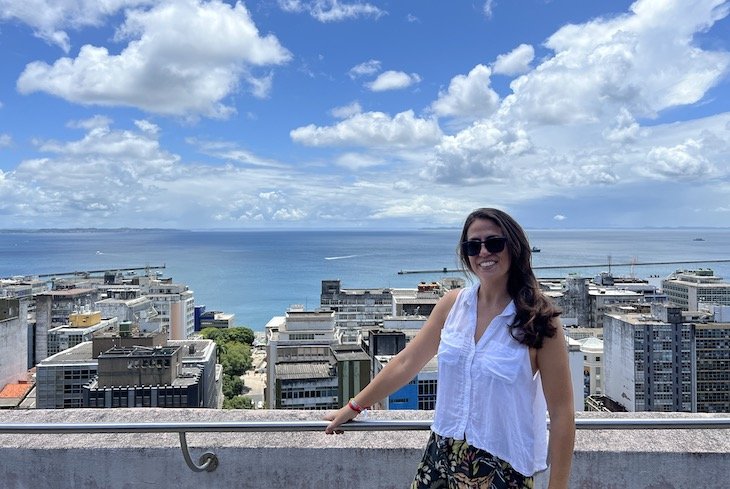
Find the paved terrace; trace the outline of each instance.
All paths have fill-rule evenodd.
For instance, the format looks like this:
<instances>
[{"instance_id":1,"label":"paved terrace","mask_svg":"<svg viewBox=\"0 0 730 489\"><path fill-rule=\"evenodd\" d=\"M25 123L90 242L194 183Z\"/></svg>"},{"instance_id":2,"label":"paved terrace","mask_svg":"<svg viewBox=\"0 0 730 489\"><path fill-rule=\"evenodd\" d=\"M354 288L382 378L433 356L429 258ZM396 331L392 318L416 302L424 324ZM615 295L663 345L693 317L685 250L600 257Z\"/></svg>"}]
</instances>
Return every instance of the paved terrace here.
<instances>
[{"instance_id":1,"label":"paved terrace","mask_svg":"<svg viewBox=\"0 0 730 489\"><path fill-rule=\"evenodd\" d=\"M211 432L189 433L186 439L195 463L205 450L215 452L220 463L215 471L194 472L186 465L177 433L1 434L0 439L0 487L7 489L66 488L84 489L202 488L406 488L410 482L428 436L428 431L350 432L340 435L298 431L294 432ZM571 489L671 489L690 488L717 489L730 487L730 430L726 428L706 429L640 429L578 430ZM0 427L9 423L177 423L255 421L321 421L321 412L285 411L249 411L139 408L123 409L12 410L0 411ZM633 413L612 414L578 413L579 419L611 418L692 419L728 418L728 415ZM412 411L371 412L372 420L427 420L432 413ZM537 478L537 487L545 487L545 473Z\"/></svg>"}]
</instances>

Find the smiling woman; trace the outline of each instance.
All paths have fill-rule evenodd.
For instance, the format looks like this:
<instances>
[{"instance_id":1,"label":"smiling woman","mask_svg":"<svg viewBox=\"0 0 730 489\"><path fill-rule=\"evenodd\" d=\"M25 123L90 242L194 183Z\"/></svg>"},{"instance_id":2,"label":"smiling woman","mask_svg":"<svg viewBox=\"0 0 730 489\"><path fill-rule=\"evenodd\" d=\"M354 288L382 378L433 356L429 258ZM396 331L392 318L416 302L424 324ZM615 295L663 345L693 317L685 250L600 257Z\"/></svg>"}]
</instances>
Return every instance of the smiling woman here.
<instances>
[{"instance_id":1,"label":"smiling woman","mask_svg":"<svg viewBox=\"0 0 730 489\"><path fill-rule=\"evenodd\" d=\"M533 474L546 469L550 459L550 488L567 489L575 434L573 397L566 342L558 317L560 313L542 293L531 268L529 244L525 232L511 216L497 209L482 208L474 211L466 218L459 242L460 257L463 264L478 282L466 289L452 290L441 298L416 337L379 372L368 385L342 408L325 416L330 422L325 433L341 433L340 426L405 385L438 353L437 397L432 433L412 485L411 489L446 487L533 488ZM550 415L550 444L547 443L546 412Z\"/></svg>"}]
</instances>

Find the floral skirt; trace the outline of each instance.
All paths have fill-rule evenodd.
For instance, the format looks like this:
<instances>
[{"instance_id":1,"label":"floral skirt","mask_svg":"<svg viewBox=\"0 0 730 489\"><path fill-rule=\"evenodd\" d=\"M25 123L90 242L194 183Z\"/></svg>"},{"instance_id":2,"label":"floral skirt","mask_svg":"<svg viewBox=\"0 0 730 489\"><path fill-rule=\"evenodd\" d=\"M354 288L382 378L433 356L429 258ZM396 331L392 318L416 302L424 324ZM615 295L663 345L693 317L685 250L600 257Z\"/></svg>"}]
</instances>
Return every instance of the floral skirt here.
<instances>
[{"instance_id":1,"label":"floral skirt","mask_svg":"<svg viewBox=\"0 0 730 489\"><path fill-rule=\"evenodd\" d=\"M455 440L432 433L428 443L422 460L418 467L411 489L434 489L438 488L461 489L533 489L533 478L525 476L514 470L510 464L483 450L470 446L463 440Z\"/></svg>"}]
</instances>

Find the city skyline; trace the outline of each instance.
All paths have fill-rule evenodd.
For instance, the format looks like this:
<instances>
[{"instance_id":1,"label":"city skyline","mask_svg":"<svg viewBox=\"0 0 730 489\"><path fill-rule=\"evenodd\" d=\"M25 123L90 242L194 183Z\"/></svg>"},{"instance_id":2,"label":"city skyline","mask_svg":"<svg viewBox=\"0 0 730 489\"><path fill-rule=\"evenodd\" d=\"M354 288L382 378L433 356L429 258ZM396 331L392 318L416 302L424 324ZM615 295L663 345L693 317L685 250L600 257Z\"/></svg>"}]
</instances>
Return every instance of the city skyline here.
<instances>
[{"instance_id":1,"label":"city skyline","mask_svg":"<svg viewBox=\"0 0 730 489\"><path fill-rule=\"evenodd\" d=\"M610 3L531 0L523 2L367 2L327 0L249 1L245 2L121 0L107 3L39 0L33 3L0 0L0 56L4 67L0 95L0 228L354 228L409 228L457 226L475 206L496 206L511 212L527 228L730 226L730 17L730 1L622 1Z\"/></svg>"}]
</instances>

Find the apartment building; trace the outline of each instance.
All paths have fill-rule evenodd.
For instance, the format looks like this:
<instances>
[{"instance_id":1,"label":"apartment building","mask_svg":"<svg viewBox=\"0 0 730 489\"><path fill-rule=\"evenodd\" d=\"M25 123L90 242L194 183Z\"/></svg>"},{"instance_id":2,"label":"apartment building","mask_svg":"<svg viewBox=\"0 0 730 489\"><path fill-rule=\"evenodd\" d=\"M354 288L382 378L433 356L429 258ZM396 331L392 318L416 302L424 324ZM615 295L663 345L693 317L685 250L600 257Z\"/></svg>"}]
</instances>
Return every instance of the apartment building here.
<instances>
[{"instance_id":1,"label":"apartment building","mask_svg":"<svg viewBox=\"0 0 730 489\"><path fill-rule=\"evenodd\" d=\"M118 329L119 323L116 317L102 319L101 311L82 311L71 315L67 324L49 330L47 342L48 347L47 356L51 356L59 352L86 341L91 341L94 333L101 330L110 329Z\"/></svg>"},{"instance_id":2,"label":"apartment building","mask_svg":"<svg viewBox=\"0 0 730 489\"><path fill-rule=\"evenodd\" d=\"M294 305L284 315L272 318L266 326L267 344L266 348L267 356L265 397L267 405L273 408L298 409L328 409L339 406L337 375L332 363L330 345L334 343L335 325L335 312L330 310L305 311L302 305Z\"/></svg>"},{"instance_id":3,"label":"apartment building","mask_svg":"<svg viewBox=\"0 0 730 489\"><path fill-rule=\"evenodd\" d=\"M0 391L7 384L15 383L25 378L29 367L28 362L28 332L27 315L29 298L0 298Z\"/></svg>"},{"instance_id":4,"label":"apartment building","mask_svg":"<svg viewBox=\"0 0 730 489\"><path fill-rule=\"evenodd\" d=\"M153 344L158 336L150 334L111 337L107 334L94 339L60 352L39 363L36 368L36 407L44 409L86 407L218 407L219 382L216 377L215 357L215 343L211 340L181 340L151 347L125 345L144 343ZM102 348L123 340L122 346L112 346L102 352ZM100 357L103 376L99 384L99 373Z\"/></svg>"},{"instance_id":5,"label":"apartment building","mask_svg":"<svg viewBox=\"0 0 730 489\"><path fill-rule=\"evenodd\" d=\"M697 311L700 303L723 305L730 305L730 284L714 274L714 270L706 269L697 270L679 270L670 277L662 281L662 288L670 301L684 310Z\"/></svg>"},{"instance_id":6,"label":"apartment building","mask_svg":"<svg viewBox=\"0 0 730 489\"><path fill-rule=\"evenodd\" d=\"M393 305L393 297L392 290L388 288L377 288L343 289L339 280L322 280L320 303L320 308L332 310L336 313L336 327L338 340L342 343L357 343L363 330L375 328L381 325L384 317L392 313Z\"/></svg>"},{"instance_id":7,"label":"apartment building","mask_svg":"<svg viewBox=\"0 0 730 489\"><path fill-rule=\"evenodd\" d=\"M730 324L715 322L708 317L698 321L685 319L679 307L656 306L650 314L608 314L604 333L604 355L605 395L629 411L730 412Z\"/></svg>"},{"instance_id":8,"label":"apartment building","mask_svg":"<svg viewBox=\"0 0 730 489\"><path fill-rule=\"evenodd\" d=\"M162 330L168 332L168 338L172 340L186 339L194 333L195 325L195 316L194 295L186 285L173 283L169 280L161 280L153 279L144 284L140 283L142 292L151 302L152 306L159 316Z\"/></svg>"},{"instance_id":9,"label":"apartment building","mask_svg":"<svg viewBox=\"0 0 730 489\"><path fill-rule=\"evenodd\" d=\"M90 309L100 298L100 292L92 288L64 288L41 293L35 296L36 315L35 332L35 353L34 364L40 362L48 356L48 331L56 327L66 325L70 315L78 311Z\"/></svg>"}]
</instances>

